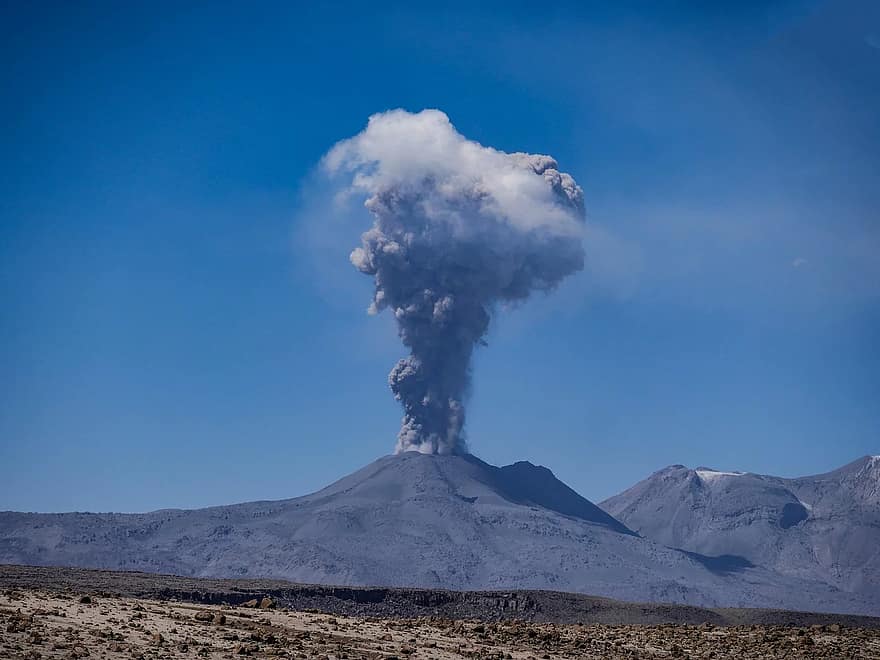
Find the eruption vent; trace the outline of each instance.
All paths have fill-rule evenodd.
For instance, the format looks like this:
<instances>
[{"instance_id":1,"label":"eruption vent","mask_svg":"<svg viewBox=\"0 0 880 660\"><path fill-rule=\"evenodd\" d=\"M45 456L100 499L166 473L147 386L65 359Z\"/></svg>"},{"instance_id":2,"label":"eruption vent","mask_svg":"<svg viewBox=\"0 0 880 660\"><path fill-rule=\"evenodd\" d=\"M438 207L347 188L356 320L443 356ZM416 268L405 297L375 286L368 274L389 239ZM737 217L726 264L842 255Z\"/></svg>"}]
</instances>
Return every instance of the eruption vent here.
<instances>
[{"instance_id":1,"label":"eruption vent","mask_svg":"<svg viewBox=\"0 0 880 660\"><path fill-rule=\"evenodd\" d=\"M548 156L502 152L463 138L440 110L426 110L416 114L396 110L371 116L365 131L336 145L324 158L324 166L331 172L351 175L351 190L367 196L365 204L373 219L373 226L362 235L362 245L351 252L351 262L358 270L374 278L375 290L370 312L375 314L387 307L394 312L402 342L410 349L410 355L400 360L389 374L389 385L405 410L396 450L428 453L464 453L464 401L469 385L471 355L476 344L483 342L495 304L523 301L535 290L551 291L564 277L583 268L582 234L584 213L582 191L571 176L558 170L557 162Z\"/></svg>"}]
</instances>

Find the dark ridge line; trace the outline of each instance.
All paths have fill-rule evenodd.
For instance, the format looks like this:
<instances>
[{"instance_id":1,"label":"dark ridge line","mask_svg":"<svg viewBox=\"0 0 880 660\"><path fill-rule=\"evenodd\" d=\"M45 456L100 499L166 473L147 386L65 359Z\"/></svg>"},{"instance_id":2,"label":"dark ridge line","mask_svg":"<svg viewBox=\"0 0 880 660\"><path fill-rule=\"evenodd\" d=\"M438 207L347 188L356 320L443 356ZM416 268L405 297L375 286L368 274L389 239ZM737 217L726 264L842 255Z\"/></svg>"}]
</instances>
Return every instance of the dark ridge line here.
<instances>
[{"instance_id":1,"label":"dark ridge line","mask_svg":"<svg viewBox=\"0 0 880 660\"><path fill-rule=\"evenodd\" d=\"M342 616L401 618L436 617L487 621L518 620L541 623L626 625L699 625L705 623L720 626L772 625L783 626L839 625L880 630L880 617L751 608L710 608L664 603L634 603L575 593L531 590L456 591L452 590L396 587L367 587L299 584L280 580L198 578L145 573L76 568L0 565L0 590L37 589L52 592L88 593L101 597L122 596L197 603L238 605L253 599L268 596L289 609L319 611Z\"/></svg>"}]
</instances>

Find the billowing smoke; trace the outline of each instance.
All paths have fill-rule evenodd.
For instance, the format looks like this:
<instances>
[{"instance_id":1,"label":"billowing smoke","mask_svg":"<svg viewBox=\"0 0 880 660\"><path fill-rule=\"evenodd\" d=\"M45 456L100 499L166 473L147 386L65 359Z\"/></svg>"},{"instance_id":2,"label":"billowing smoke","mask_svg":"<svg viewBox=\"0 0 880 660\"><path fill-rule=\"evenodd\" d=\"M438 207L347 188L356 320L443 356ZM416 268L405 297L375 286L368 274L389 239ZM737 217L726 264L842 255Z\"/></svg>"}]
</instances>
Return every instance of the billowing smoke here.
<instances>
[{"instance_id":1,"label":"billowing smoke","mask_svg":"<svg viewBox=\"0 0 880 660\"><path fill-rule=\"evenodd\" d=\"M416 450L425 453L466 453L463 430L473 348L484 342L493 310L499 304L521 302L534 291L550 291L564 278L584 267L582 239L584 212L581 187L548 156L501 152L463 138L440 110L426 110L416 114L398 110L372 115L364 132L337 144L322 161L328 172L351 175L350 192L364 194L374 225L362 235L362 245L351 252L351 263L376 283L370 313L392 309L401 340L411 352L390 371L388 383L405 410L396 451Z\"/></svg>"}]
</instances>

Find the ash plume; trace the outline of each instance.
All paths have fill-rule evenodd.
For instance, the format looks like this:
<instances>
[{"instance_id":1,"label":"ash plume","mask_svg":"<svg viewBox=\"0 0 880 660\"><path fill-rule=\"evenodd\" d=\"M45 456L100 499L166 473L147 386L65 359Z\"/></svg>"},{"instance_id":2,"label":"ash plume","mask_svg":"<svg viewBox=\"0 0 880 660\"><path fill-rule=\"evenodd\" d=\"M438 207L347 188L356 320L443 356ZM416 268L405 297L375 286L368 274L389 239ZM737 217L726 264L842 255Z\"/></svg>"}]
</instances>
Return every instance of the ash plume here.
<instances>
[{"instance_id":1,"label":"ash plume","mask_svg":"<svg viewBox=\"0 0 880 660\"><path fill-rule=\"evenodd\" d=\"M584 213L582 190L570 175L559 171L556 161L549 156L502 152L470 141L457 132L445 114L435 109L414 113L396 110L371 116L365 131L339 143L322 160L327 172L351 177L346 192L366 196L365 206L374 221L349 259L358 270L374 279L375 291L369 311L375 314L388 307L395 316L400 338L411 353L396 364L389 374L390 389L405 408L397 445L397 452L416 450L425 453L466 453L463 431L472 352L477 344L483 344L493 311L498 305L523 301L535 291L548 291L584 265L583 235Z\"/></svg>"}]
</instances>

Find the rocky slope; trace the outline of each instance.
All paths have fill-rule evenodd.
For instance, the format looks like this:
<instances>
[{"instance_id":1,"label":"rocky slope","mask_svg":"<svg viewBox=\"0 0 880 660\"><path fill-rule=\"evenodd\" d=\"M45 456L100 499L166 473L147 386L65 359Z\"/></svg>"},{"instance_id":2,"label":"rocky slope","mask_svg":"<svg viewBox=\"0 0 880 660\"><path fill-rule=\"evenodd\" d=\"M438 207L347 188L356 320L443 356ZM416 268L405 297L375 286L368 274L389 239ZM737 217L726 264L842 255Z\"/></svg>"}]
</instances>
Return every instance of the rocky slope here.
<instances>
[{"instance_id":1,"label":"rocky slope","mask_svg":"<svg viewBox=\"0 0 880 660\"><path fill-rule=\"evenodd\" d=\"M876 596L880 591L880 456L867 456L830 473L792 479L763 475L712 470L707 468L691 469L678 465L665 468L620 494L600 503L603 508L637 532L664 545L716 556L727 555L732 563L745 561L787 575L813 580L821 580L845 590Z\"/></svg>"},{"instance_id":2,"label":"rocky slope","mask_svg":"<svg viewBox=\"0 0 880 660\"><path fill-rule=\"evenodd\" d=\"M290 500L251 503L189 511L167 510L144 514L0 514L0 563L77 566L220 577L271 577L321 584L438 587L454 589L550 589L588 593L626 600L671 602L713 606L751 606L876 614L880 608L872 594L850 594L823 583L797 578L744 563L734 564L668 548L641 537L555 479L550 471L524 462L498 469L470 456L432 456L410 453L381 459L315 494Z\"/></svg>"}]
</instances>

